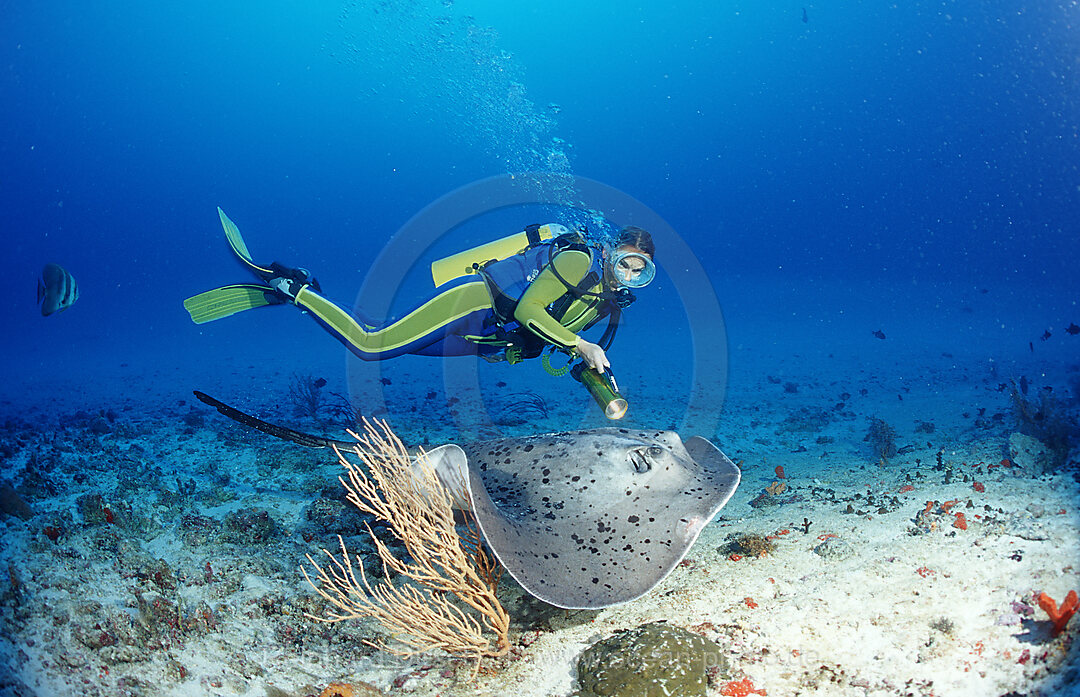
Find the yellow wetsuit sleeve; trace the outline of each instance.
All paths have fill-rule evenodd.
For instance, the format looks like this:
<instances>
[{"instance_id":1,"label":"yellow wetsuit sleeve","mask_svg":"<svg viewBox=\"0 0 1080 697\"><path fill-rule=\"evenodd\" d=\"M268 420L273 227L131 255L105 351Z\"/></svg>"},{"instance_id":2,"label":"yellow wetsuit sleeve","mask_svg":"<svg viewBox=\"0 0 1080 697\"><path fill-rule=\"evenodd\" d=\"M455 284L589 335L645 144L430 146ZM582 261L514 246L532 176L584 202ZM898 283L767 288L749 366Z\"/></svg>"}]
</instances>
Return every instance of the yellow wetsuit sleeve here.
<instances>
[{"instance_id":1,"label":"yellow wetsuit sleeve","mask_svg":"<svg viewBox=\"0 0 1080 697\"><path fill-rule=\"evenodd\" d=\"M560 324L547 310L547 306L569 291L566 286L549 267L553 265L565 281L576 286L587 274L591 266L591 257L587 252L578 250L564 250L556 255L549 266L545 268L530 284L523 294L515 309L515 319L524 327L536 334L549 343L566 348L574 348L578 340L578 336Z\"/></svg>"}]
</instances>

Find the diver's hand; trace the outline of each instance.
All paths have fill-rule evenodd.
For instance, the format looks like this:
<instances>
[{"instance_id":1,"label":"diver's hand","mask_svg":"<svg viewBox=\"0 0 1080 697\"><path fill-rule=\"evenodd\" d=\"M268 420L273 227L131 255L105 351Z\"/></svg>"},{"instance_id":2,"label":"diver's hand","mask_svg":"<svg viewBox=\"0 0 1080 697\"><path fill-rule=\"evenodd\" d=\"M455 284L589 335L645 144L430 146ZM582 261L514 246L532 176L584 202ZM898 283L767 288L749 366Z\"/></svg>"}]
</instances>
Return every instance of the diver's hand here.
<instances>
[{"instance_id":1,"label":"diver's hand","mask_svg":"<svg viewBox=\"0 0 1080 697\"><path fill-rule=\"evenodd\" d=\"M580 356L590 368L594 368L598 373L603 374L606 369L610 368L610 363L603 349L598 345L587 341L579 337L575 348L578 356Z\"/></svg>"}]
</instances>

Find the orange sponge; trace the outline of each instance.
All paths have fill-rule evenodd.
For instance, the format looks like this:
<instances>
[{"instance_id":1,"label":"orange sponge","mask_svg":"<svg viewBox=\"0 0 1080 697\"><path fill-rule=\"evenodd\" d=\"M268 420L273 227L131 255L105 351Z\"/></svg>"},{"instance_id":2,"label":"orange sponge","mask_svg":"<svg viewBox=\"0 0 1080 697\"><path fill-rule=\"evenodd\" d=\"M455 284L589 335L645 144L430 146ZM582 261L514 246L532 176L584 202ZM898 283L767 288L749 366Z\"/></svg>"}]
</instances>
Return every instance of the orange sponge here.
<instances>
[{"instance_id":1,"label":"orange sponge","mask_svg":"<svg viewBox=\"0 0 1080 697\"><path fill-rule=\"evenodd\" d=\"M1077 610L1080 603L1076 591L1069 591L1064 600L1059 607L1052 597L1043 592L1039 594L1038 599L1039 606L1047 613L1054 626L1053 635L1058 635L1065 627L1069 620Z\"/></svg>"}]
</instances>

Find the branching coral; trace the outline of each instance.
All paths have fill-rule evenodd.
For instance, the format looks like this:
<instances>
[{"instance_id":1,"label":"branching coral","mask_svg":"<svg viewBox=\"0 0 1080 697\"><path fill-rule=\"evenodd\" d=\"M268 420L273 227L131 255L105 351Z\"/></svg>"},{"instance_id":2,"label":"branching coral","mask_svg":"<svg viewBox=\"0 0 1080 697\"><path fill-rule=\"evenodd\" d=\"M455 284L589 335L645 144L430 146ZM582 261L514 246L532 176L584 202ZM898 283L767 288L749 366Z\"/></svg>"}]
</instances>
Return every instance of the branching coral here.
<instances>
[{"instance_id":1,"label":"branching coral","mask_svg":"<svg viewBox=\"0 0 1080 697\"><path fill-rule=\"evenodd\" d=\"M533 420L537 418L548 418L549 410L546 401L537 394L530 392L518 392L507 395L500 406L501 413L497 419L497 423L504 425L515 425Z\"/></svg>"},{"instance_id":2,"label":"branching coral","mask_svg":"<svg viewBox=\"0 0 1080 697\"><path fill-rule=\"evenodd\" d=\"M374 646L403 657L437 649L475 659L505 655L509 649L509 617L495 595L502 569L484 547L478 527L470 516L463 537L455 527L451 492L441 483L423 452L419 457L419 466L414 468L403 444L383 422L375 426L364 420L365 435L352 434L358 441L352 452L361 462L355 464L338 451L339 462L347 469L348 479L340 478L351 504L388 524L394 536L404 544L411 559L401 560L367 527L383 566L385 578L372 585L364 572L362 559L351 557L339 535L340 554L322 550L328 559L325 568L308 555L315 572L315 580L304 570L306 581L335 608L324 617L308 616L326 623L371 616L389 631L404 648L369 642ZM391 575L400 577L395 585Z\"/></svg>"},{"instance_id":3,"label":"branching coral","mask_svg":"<svg viewBox=\"0 0 1080 697\"><path fill-rule=\"evenodd\" d=\"M338 392L330 392L331 399L325 406L324 410L331 419L353 426L360 423L360 415L352 404L348 397Z\"/></svg>"},{"instance_id":4,"label":"branching coral","mask_svg":"<svg viewBox=\"0 0 1080 697\"><path fill-rule=\"evenodd\" d=\"M1010 394L1013 405L1013 412L1019 432L1035 438L1049 448L1052 454L1055 466L1063 465L1071 446L1075 421L1070 419L1066 406L1057 401L1049 390L1038 390L1038 401L1028 398L1026 391L1026 384L1019 387L1013 382Z\"/></svg>"},{"instance_id":5,"label":"branching coral","mask_svg":"<svg viewBox=\"0 0 1080 697\"><path fill-rule=\"evenodd\" d=\"M323 403L323 396L322 389L327 383L325 379L306 375L294 374L290 382L289 391L289 398L298 413L302 416L317 419Z\"/></svg>"},{"instance_id":6,"label":"branching coral","mask_svg":"<svg viewBox=\"0 0 1080 697\"><path fill-rule=\"evenodd\" d=\"M876 456L879 460L886 461L897 454L898 450L895 443L896 431L882 419L870 416L869 421L868 433L863 439L870 443Z\"/></svg>"}]
</instances>

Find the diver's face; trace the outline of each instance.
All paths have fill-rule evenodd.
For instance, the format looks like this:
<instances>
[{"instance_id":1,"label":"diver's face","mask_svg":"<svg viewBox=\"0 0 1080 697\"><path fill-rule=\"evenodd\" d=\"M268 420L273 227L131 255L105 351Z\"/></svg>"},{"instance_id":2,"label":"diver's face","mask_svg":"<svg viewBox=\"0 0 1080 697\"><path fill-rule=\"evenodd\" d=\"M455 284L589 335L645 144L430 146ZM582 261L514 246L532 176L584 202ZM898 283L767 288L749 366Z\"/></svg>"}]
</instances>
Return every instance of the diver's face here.
<instances>
[{"instance_id":1,"label":"diver's face","mask_svg":"<svg viewBox=\"0 0 1080 697\"><path fill-rule=\"evenodd\" d=\"M611 268L613 279L619 286L632 288L641 287L647 284L651 277L646 280L643 276L651 264L651 257L633 245L621 245L613 251Z\"/></svg>"}]
</instances>

